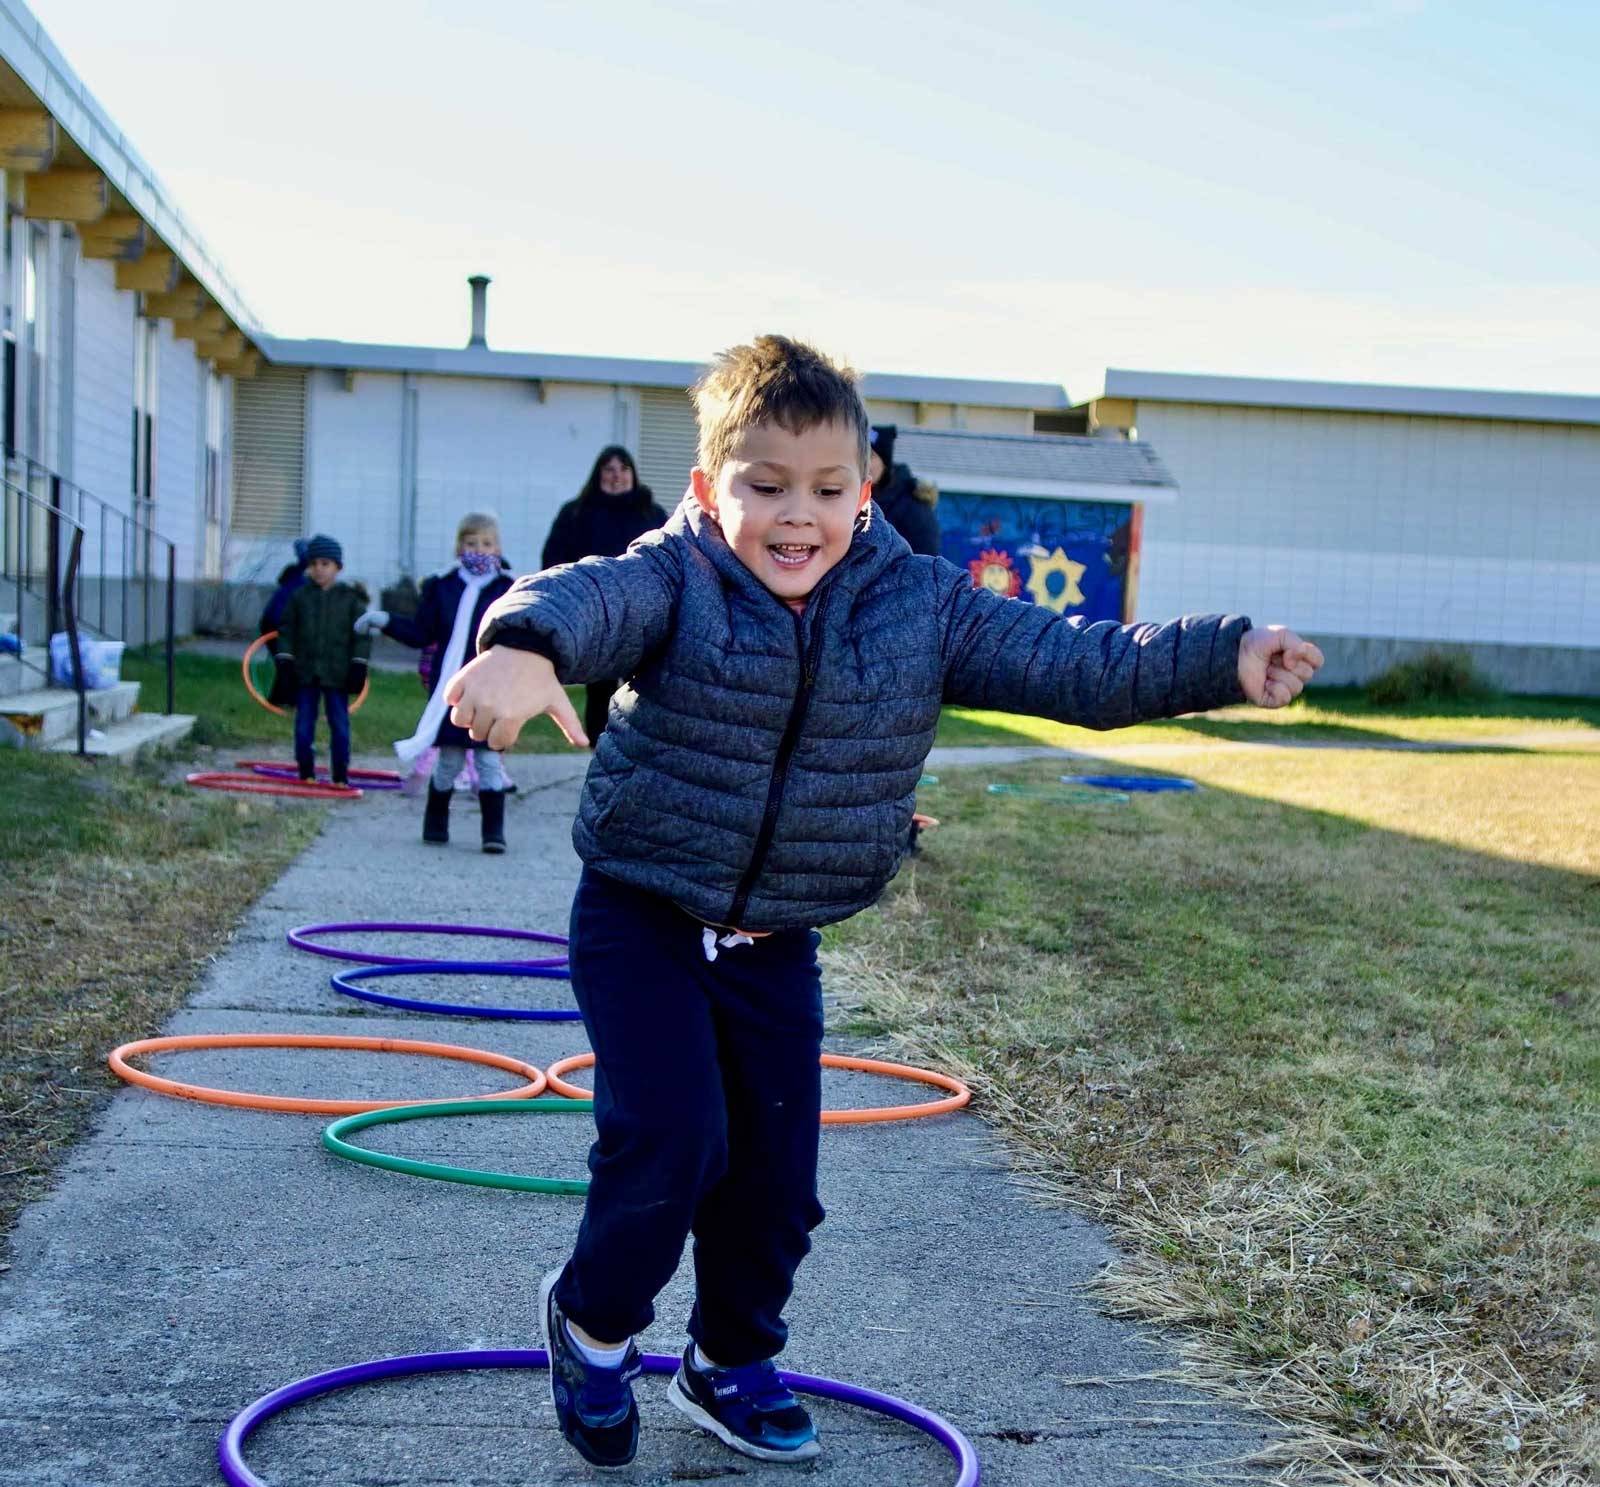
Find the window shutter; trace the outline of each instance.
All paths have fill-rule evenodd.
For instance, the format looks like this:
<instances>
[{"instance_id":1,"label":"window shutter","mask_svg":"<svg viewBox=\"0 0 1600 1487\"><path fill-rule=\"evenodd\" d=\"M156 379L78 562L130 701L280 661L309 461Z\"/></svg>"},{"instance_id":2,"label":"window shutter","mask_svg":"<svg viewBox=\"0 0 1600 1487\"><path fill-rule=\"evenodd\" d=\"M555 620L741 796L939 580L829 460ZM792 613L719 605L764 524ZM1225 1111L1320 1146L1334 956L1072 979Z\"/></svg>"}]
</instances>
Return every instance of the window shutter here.
<instances>
[{"instance_id":1,"label":"window shutter","mask_svg":"<svg viewBox=\"0 0 1600 1487\"><path fill-rule=\"evenodd\" d=\"M636 456L641 480L651 488L658 503L670 512L681 498L688 484L690 470L696 462L697 429L692 405L686 392L658 389L644 389L641 394L640 440Z\"/></svg>"},{"instance_id":2,"label":"window shutter","mask_svg":"<svg viewBox=\"0 0 1600 1487\"><path fill-rule=\"evenodd\" d=\"M305 372L299 369L263 368L253 377L235 381L231 531L240 535L293 537L303 535L304 507Z\"/></svg>"}]
</instances>

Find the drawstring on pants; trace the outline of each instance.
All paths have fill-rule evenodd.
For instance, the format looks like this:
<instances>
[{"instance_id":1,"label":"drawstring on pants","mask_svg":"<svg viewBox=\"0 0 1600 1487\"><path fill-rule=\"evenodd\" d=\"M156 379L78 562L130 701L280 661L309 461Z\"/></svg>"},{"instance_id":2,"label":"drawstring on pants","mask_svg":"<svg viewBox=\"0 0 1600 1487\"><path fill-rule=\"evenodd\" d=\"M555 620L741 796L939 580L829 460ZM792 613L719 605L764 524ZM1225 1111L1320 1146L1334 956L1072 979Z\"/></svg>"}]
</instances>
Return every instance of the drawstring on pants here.
<instances>
[{"instance_id":1,"label":"drawstring on pants","mask_svg":"<svg viewBox=\"0 0 1600 1487\"><path fill-rule=\"evenodd\" d=\"M719 948L732 948L742 945L751 945L755 943L753 938L746 934L734 932L724 934L719 937L715 928L705 927L702 934L702 945L706 960L713 963L718 959Z\"/></svg>"}]
</instances>

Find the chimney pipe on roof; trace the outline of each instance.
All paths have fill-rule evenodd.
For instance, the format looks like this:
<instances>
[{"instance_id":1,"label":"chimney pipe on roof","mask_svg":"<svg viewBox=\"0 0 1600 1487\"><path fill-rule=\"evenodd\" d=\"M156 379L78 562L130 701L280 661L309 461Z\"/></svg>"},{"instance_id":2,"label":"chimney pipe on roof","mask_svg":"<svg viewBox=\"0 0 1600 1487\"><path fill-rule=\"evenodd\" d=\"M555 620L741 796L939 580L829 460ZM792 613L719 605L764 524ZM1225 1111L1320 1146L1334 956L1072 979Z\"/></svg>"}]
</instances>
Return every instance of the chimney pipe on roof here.
<instances>
[{"instance_id":1,"label":"chimney pipe on roof","mask_svg":"<svg viewBox=\"0 0 1600 1487\"><path fill-rule=\"evenodd\" d=\"M481 274L471 276L468 281L471 288L471 334L467 348L480 347L487 349L486 332L486 295L487 287L491 281L489 277Z\"/></svg>"}]
</instances>

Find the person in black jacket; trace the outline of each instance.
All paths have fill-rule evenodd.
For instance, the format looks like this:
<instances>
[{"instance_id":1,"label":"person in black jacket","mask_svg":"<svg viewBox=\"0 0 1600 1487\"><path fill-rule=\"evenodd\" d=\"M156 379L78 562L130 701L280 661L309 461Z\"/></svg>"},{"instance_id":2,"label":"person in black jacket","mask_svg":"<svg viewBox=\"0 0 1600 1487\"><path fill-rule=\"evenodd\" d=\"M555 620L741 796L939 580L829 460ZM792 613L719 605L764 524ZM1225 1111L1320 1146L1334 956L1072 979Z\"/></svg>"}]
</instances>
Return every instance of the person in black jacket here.
<instances>
[{"instance_id":1,"label":"person in black jacket","mask_svg":"<svg viewBox=\"0 0 1600 1487\"><path fill-rule=\"evenodd\" d=\"M872 426L869 459L873 503L916 553L939 557L941 549L940 526L936 511L938 490L927 482L919 481L905 464L895 462L893 457L897 426Z\"/></svg>"},{"instance_id":2,"label":"person in black jacket","mask_svg":"<svg viewBox=\"0 0 1600 1487\"><path fill-rule=\"evenodd\" d=\"M610 445L601 451L579 496L562 506L556 517L542 553L541 568L573 563L589 556L619 557L637 537L665 523L668 513L653 500L651 489L640 481L632 455L622 445ZM606 722L610 700L618 685L618 678L588 682L586 690L585 727L592 748Z\"/></svg>"},{"instance_id":3,"label":"person in black jacket","mask_svg":"<svg viewBox=\"0 0 1600 1487\"><path fill-rule=\"evenodd\" d=\"M258 636L274 636L267 643L267 651L275 660L280 647L277 635L290 600L296 590L306 582L307 538L296 538L293 544L294 560L283 568L277 577L275 590L265 606L258 623ZM296 701L295 693L286 675L275 671L273 685L267 700L277 706L293 706Z\"/></svg>"},{"instance_id":4,"label":"person in black jacket","mask_svg":"<svg viewBox=\"0 0 1600 1487\"><path fill-rule=\"evenodd\" d=\"M473 512L460 519L457 535L457 567L424 583L416 615L407 617L375 608L360 616L354 625L360 635L379 631L409 646L435 652L429 701L413 737L395 743L396 754L408 765L431 747L438 747L439 757L430 780L422 835L425 842L442 845L449 842L448 819L454 783L471 749L478 770L482 850L491 854L505 852L504 816L507 785L500 753L483 747L450 721L443 697L443 685L473 655L476 633L489 606L508 591L513 581L501 554L498 521L492 514Z\"/></svg>"}]
</instances>

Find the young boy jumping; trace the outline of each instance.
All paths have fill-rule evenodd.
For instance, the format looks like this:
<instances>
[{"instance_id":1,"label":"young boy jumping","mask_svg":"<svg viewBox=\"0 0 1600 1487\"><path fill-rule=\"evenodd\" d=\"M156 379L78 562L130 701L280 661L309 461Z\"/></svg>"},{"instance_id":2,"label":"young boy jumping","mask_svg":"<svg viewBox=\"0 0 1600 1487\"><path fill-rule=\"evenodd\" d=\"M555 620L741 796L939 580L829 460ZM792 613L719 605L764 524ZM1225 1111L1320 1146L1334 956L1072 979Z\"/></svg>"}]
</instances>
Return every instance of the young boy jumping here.
<instances>
[{"instance_id":1,"label":"young boy jumping","mask_svg":"<svg viewBox=\"0 0 1600 1487\"><path fill-rule=\"evenodd\" d=\"M1289 703L1322 662L1319 649L1283 628L1253 628L1245 617L1186 617L1165 625L1088 624L975 587L964 569L912 552L869 505L867 417L852 375L806 345L770 335L722 354L694 390L700 441L690 492L671 519L618 558L594 558L522 579L486 616L476 659L448 683L454 721L494 747L508 747L528 718L548 713L574 745L587 742L561 684L626 677L588 773L573 834L583 866L571 916L571 983L597 1057L591 1187L573 1255L540 1290L553 1398L562 1435L592 1464L623 1466L637 1451L638 1334L693 1233L696 1298L671 1402L735 1449L762 1460L806 1460L820 1451L812 1421L775 1370L794 1274L824 1213L816 1197L822 1016L815 927L849 917L879 898L905 851L916 786L944 703L1039 715L1102 729L1249 700L1271 708Z\"/></svg>"}]
</instances>

